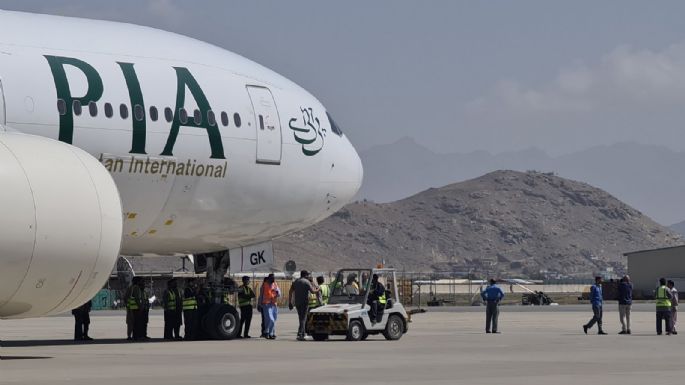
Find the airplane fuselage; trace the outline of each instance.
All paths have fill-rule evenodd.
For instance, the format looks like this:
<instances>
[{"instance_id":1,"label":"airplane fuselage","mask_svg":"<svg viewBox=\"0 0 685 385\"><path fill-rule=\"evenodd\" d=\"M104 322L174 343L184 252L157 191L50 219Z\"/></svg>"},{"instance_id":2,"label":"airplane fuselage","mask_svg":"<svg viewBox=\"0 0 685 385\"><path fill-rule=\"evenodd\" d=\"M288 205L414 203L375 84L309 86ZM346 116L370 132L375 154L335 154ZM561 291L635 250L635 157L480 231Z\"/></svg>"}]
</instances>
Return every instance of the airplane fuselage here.
<instances>
[{"instance_id":1,"label":"airplane fuselage","mask_svg":"<svg viewBox=\"0 0 685 385\"><path fill-rule=\"evenodd\" d=\"M253 243L307 227L339 209L355 194L361 180L360 165L346 137L333 131L325 108L317 99L295 84L269 70L225 50L178 35L138 26L58 17L0 12L3 27L12 32L0 38L0 75L5 99L6 125L21 132L54 138L87 150L107 167L120 190L125 218L122 253L185 253L209 251Z\"/></svg>"},{"instance_id":2,"label":"airplane fuselage","mask_svg":"<svg viewBox=\"0 0 685 385\"><path fill-rule=\"evenodd\" d=\"M0 267L0 318L35 317L63 312L90 300L106 281L118 256L151 253L164 255L203 253L249 246L316 224L350 201L361 185L362 167L358 154L318 100L302 88L274 72L229 51L196 40L160 30L120 23L0 11L0 86L0 211Z\"/></svg>"}]
</instances>

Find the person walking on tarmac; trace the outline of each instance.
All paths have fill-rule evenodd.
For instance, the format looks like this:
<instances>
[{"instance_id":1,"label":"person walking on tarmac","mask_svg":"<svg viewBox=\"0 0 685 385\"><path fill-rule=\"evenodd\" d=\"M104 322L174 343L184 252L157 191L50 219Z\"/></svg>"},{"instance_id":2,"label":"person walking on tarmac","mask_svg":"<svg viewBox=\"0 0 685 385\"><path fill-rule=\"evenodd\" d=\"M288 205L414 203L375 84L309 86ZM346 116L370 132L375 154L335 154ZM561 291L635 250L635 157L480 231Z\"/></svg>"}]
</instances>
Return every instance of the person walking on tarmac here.
<instances>
[{"instance_id":1,"label":"person walking on tarmac","mask_svg":"<svg viewBox=\"0 0 685 385\"><path fill-rule=\"evenodd\" d=\"M369 290L368 300L367 301L370 306L369 317L373 326L374 325L382 321L383 313L387 302L384 285L379 281L379 277L377 274L373 274Z\"/></svg>"},{"instance_id":2,"label":"person walking on tarmac","mask_svg":"<svg viewBox=\"0 0 685 385\"><path fill-rule=\"evenodd\" d=\"M618 296L619 316L622 329L618 334L631 334L631 318L632 296L633 287L630 281L630 277L626 274L619 283L618 292Z\"/></svg>"},{"instance_id":3,"label":"person walking on tarmac","mask_svg":"<svg viewBox=\"0 0 685 385\"><path fill-rule=\"evenodd\" d=\"M252 301L255 297L255 293L250 284L250 280L249 276L242 276L242 284L238 290L238 303L240 310L240 323L238 335L239 339L242 331L243 331L243 338L251 338L249 334L253 310Z\"/></svg>"},{"instance_id":4,"label":"person walking on tarmac","mask_svg":"<svg viewBox=\"0 0 685 385\"><path fill-rule=\"evenodd\" d=\"M89 301L77 308L72 310L72 314L75 318L75 326L74 341L89 341L94 340L88 335L90 320L89 314L92 307L92 302L90 299Z\"/></svg>"},{"instance_id":5,"label":"person walking on tarmac","mask_svg":"<svg viewBox=\"0 0 685 385\"><path fill-rule=\"evenodd\" d=\"M265 329L266 338L271 340L276 339L275 330L275 323L277 319L278 313L277 301L281 294L281 290L275 280L274 274L269 274L262 288L262 304L263 312L266 312L266 322Z\"/></svg>"},{"instance_id":6,"label":"person walking on tarmac","mask_svg":"<svg viewBox=\"0 0 685 385\"><path fill-rule=\"evenodd\" d=\"M180 336L180 327L182 323L182 299L178 289L176 279L170 279L167 283L167 288L163 294L162 303L164 310L164 340L182 339Z\"/></svg>"},{"instance_id":7,"label":"person walking on tarmac","mask_svg":"<svg viewBox=\"0 0 685 385\"><path fill-rule=\"evenodd\" d=\"M184 340L193 340L197 338L198 316L197 312L198 307L197 294L197 287L194 279L190 279L184 289L182 305L183 313L183 321L185 326L184 333Z\"/></svg>"},{"instance_id":8,"label":"person walking on tarmac","mask_svg":"<svg viewBox=\"0 0 685 385\"><path fill-rule=\"evenodd\" d=\"M486 301L486 333L490 333L499 334L498 327L499 305L504 296L503 291L496 284L496 279L490 279L488 287L481 292L481 296L484 301Z\"/></svg>"},{"instance_id":9,"label":"person walking on tarmac","mask_svg":"<svg viewBox=\"0 0 685 385\"><path fill-rule=\"evenodd\" d=\"M672 294L668 287L666 286L667 282L665 278L660 278L659 282L660 286L656 290L655 296L656 302L656 327L657 335L662 335L662 321L664 321L666 326L666 334L671 336L671 320Z\"/></svg>"},{"instance_id":10,"label":"person walking on tarmac","mask_svg":"<svg viewBox=\"0 0 685 385\"><path fill-rule=\"evenodd\" d=\"M601 276L595 276L595 284L591 288L590 300L592 305L593 317L587 324L583 325L583 330L586 335L588 330L593 327L592 326L596 323L598 327L598 335L604 335L608 334L604 332L602 327L603 305L602 278Z\"/></svg>"},{"instance_id":11,"label":"person walking on tarmac","mask_svg":"<svg viewBox=\"0 0 685 385\"><path fill-rule=\"evenodd\" d=\"M309 279L310 275L308 271L302 270L298 279L292 283L289 293L289 309L292 310L294 306L297 309L299 325L298 327L297 338L298 341L304 341L306 332L306 321L310 303L310 295L315 295L319 292L313 285Z\"/></svg>"},{"instance_id":12,"label":"person walking on tarmac","mask_svg":"<svg viewBox=\"0 0 685 385\"><path fill-rule=\"evenodd\" d=\"M677 311L679 299L679 296L677 288L675 288L675 284L673 280L668 280L667 286L671 292L672 296L671 303L671 332L674 336L678 334L676 329L677 321Z\"/></svg>"},{"instance_id":13,"label":"person walking on tarmac","mask_svg":"<svg viewBox=\"0 0 685 385\"><path fill-rule=\"evenodd\" d=\"M323 276L319 276L318 278L317 276L317 283L319 288L320 296L319 295L320 301L320 306L322 306L327 305L330 297L330 287L329 285L324 283L325 281L324 277Z\"/></svg>"}]
</instances>

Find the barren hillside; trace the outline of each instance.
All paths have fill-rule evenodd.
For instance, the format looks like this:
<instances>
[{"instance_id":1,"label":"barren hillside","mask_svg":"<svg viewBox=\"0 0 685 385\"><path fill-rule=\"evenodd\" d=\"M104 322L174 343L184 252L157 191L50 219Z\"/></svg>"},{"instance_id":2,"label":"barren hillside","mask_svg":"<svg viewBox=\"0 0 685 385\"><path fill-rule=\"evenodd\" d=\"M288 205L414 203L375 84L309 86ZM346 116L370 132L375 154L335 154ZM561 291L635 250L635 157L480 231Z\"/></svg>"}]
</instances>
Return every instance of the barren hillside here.
<instances>
[{"instance_id":1,"label":"barren hillside","mask_svg":"<svg viewBox=\"0 0 685 385\"><path fill-rule=\"evenodd\" d=\"M683 243L679 235L655 222L602 190L583 183L547 174L531 172L497 171L471 180L425 191L400 201L383 204L360 202L350 204L328 219L306 230L278 239L274 246L279 261L294 260L302 267L318 271L336 269L342 266L369 266L383 259L390 265L409 271L473 271L484 274L494 273L533 277L587 277L593 273L610 268L619 273L623 271L625 261L621 253L633 250L674 245Z\"/></svg>"}]
</instances>

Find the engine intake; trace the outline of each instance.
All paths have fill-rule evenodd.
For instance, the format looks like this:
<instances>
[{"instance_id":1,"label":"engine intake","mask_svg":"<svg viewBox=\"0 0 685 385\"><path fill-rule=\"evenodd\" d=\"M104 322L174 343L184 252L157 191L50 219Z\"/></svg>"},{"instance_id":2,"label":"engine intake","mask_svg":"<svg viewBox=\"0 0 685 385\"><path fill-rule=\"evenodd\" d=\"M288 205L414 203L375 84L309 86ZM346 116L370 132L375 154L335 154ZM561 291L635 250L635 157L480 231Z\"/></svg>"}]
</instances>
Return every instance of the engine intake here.
<instances>
[{"instance_id":1,"label":"engine intake","mask_svg":"<svg viewBox=\"0 0 685 385\"><path fill-rule=\"evenodd\" d=\"M74 146L43 137L14 133L0 133L0 318L24 318L57 314L79 306L94 296L106 282L119 254L122 234L122 210L118 190L107 170L91 155Z\"/></svg>"}]
</instances>

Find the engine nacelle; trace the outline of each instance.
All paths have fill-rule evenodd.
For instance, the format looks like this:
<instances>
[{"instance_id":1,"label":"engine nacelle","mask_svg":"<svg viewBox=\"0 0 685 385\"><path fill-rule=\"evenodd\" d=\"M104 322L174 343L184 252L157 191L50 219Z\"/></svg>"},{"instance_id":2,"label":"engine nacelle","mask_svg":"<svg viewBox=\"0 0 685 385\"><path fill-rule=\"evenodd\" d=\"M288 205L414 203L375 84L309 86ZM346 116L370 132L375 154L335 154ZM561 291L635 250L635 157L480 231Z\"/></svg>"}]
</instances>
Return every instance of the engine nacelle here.
<instances>
[{"instance_id":1,"label":"engine nacelle","mask_svg":"<svg viewBox=\"0 0 685 385\"><path fill-rule=\"evenodd\" d=\"M94 157L74 146L46 138L24 134L0 132L0 318L24 318L57 314L79 306L93 297L105 284L118 257L122 236L122 215L121 202L117 188L109 173Z\"/></svg>"}]
</instances>

